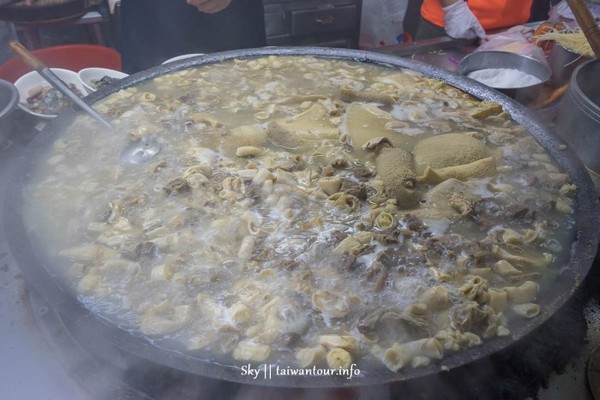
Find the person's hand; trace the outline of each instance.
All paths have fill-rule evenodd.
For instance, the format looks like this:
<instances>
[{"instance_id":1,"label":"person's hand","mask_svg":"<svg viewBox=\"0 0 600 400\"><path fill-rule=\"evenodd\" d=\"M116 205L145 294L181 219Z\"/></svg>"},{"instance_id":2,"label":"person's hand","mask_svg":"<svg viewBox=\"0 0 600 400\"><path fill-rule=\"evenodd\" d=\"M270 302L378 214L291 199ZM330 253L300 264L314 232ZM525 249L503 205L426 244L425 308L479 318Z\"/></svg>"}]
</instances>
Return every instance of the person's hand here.
<instances>
[{"instance_id":1,"label":"person's hand","mask_svg":"<svg viewBox=\"0 0 600 400\"><path fill-rule=\"evenodd\" d=\"M186 0L188 4L192 6L197 8L201 12L208 13L210 14L219 12L228 7L232 0Z\"/></svg>"},{"instance_id":2,"label":"person's hand","mask_svg":"<svg viewBox=\"0 0 600 400\"><path fill-rule=\"evenodd\" d=\"M447 35L453 38L458 39L462 38L467 39L474 39L478 37L484 39L486 35L485 31L475 16L469 8L466 2L462 0L455 3L443 8L444 14L445 31Z\"/></svg>"}]
</instances>

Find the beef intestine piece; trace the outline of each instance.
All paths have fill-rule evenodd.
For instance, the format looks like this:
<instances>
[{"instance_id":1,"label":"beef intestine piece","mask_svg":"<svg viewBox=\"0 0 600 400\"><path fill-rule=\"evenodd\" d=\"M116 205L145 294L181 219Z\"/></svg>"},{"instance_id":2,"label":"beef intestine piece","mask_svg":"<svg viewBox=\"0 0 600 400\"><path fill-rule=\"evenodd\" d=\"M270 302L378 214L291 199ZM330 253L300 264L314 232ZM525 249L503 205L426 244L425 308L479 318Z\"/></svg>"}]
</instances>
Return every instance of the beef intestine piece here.
<instances>
[{"instance_id":1,"label":"beef intestine piece","mask_svg":"<svg viewBox=\"0 0 600 400\"><path fill-rule=\"evenodd\" d=\"M418 174L423 175L427 167L434 169L439 169L469 164L492 156L492 152L487 146L477 139L463 133L449 133L421 140L415 145L414 154L415 167Z\"/></svg>"},{"instance_id":2,"label":"beef intestine piece","mask_svg":"<svg viewBox=\"0 0 600 400\"><path fill-rule=\"evenodd\" d=\"M412 155L411 153L400 148L391 148L387 147L379 150L376 159L376 166L378 175L383 182L386 194L391 198L396 200L398 207L403 208L408 208L417 204L419 199L417 193L414 189L416 180L415 172Z\"/></svg>"}]
</instances>

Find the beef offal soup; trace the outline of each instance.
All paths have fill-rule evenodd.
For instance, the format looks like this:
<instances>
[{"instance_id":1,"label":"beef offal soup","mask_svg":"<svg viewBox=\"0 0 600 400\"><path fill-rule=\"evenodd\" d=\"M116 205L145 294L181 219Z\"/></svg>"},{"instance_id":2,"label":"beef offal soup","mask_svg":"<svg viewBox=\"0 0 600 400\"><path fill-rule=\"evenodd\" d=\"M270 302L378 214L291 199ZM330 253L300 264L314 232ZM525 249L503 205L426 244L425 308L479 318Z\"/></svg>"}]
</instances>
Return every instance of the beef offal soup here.
<instances>
[{"instance_id":1,"label":"beef offal soup","mask_svg":"<svg viewBox=\"0 0 600 400\"><path fill-rule=\"evenodd\" d=\"M355 364L364 370L386 367L393 371L423 366L494 337L510 335L512 327L541 312L536 300L566 264L573 235L574 186L539 145L494 102L480 101L449 85L408 70L402 71L347 61L291 56L274 56L248 60L237 60L181 70L110 95L95 105L116 126L117 134L95 131L87 116L78 117L43 157L24 194L27 229L40 237L54 272L68 281L85 307L125 329L136 332L159 344L167 341L180 351L231 365L277 363L284 366L342 368ZM144 163L124 164L121 155L131 143L147 140L160 143L160 152Z\"/></svg>"}]
</instances>

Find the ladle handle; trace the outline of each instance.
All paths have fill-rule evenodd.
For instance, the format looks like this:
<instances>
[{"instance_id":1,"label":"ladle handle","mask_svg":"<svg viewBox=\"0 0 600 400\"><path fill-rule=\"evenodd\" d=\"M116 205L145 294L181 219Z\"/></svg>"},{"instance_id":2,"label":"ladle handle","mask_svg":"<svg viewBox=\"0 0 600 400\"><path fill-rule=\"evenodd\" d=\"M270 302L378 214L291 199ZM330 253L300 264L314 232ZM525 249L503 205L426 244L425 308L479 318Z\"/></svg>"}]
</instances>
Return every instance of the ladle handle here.
<instances>
[{"instance_id":1,"label":"ladle handle","mask_svg":"<svg viewBox=\"0 0 600 400\"><path fill-rule=\"evenodd\" d=\"M81 98L76 94L57 76L41 61L18 42L13 40L9 42L9 46L21 60L31 67L36 71L48 82L56 89L68 98L75 104L95 119L107 129L112 130L111 124L107 121Z\"/></svg>"},{"instance_id":2,"label":"ladle handle","mask_svg":"<svg viewBox=\"0 0 600 400\"><path fill-rule=\"evenodd\" d=\"M600 29L594 18L590 12L584 0L566 0L573 13L578 24L588 41L595 54L596 58L600 58Z\"/></svg>"},{"instance_id":3,"label":"ladle handle","mask_svg":"<svg viewBox=\"0 0 600 400\"><path fill-rule=\"evenodd\" d=\"M39 71L45 68L45 65L34 55L27 50L22 44L14 40L9 42L9 46L14 53L26 64L35 70Z\"/></svg>"}]
</instances>

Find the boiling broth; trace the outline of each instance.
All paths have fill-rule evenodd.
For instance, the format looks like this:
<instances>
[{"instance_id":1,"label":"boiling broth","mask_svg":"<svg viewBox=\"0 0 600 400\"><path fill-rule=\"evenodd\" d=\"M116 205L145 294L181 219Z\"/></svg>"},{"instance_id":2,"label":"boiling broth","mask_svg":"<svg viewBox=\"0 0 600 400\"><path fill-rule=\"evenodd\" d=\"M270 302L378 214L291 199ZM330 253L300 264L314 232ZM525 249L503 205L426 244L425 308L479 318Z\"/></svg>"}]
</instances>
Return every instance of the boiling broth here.
<instances>
[{"instance_id":1,"label":"boiling broth","mask_svg":"<svg viewBox=\"0 0 600 400\"><path fill-rule=\"evenodd\" d=\"M151 340L170 339L193 354L232 364L273 362L284 365L346 367L355 362L365 370L382 364L392 370L421 366L491 338L510 334L511 325L540 313L536 300L568 259L574 229L573 212L575 187L531 136L495 103L483 102L444 83L415 73L345 61L286 56L224 62L171 73L110 95L97 104L99 112L110 117L118 136L95 130L87 117L79 117L43 158L26 191L25 217L29 231L41 238L54 272L67 280L84 306L124 328L140 332ZM120 155L128 145L149 138L160 143L161 151L145 164L124 164Z\"/></svg>"}]
</instances>

